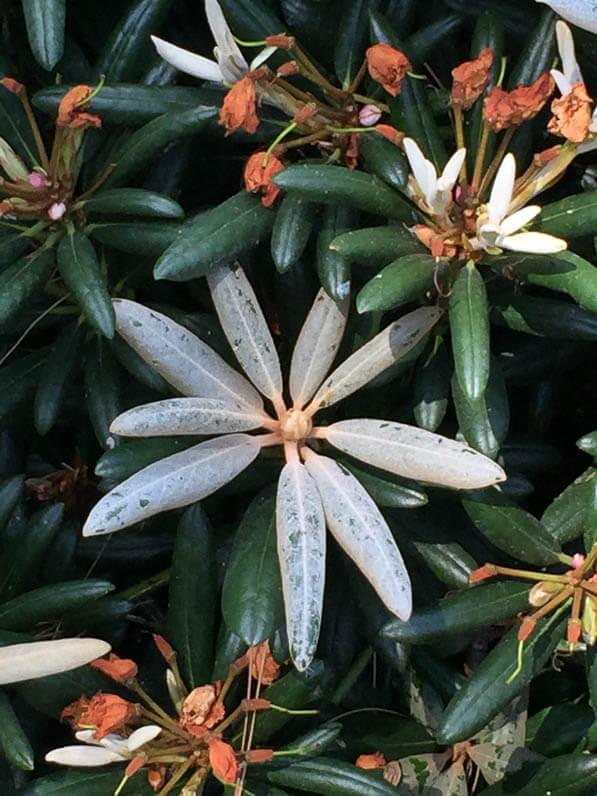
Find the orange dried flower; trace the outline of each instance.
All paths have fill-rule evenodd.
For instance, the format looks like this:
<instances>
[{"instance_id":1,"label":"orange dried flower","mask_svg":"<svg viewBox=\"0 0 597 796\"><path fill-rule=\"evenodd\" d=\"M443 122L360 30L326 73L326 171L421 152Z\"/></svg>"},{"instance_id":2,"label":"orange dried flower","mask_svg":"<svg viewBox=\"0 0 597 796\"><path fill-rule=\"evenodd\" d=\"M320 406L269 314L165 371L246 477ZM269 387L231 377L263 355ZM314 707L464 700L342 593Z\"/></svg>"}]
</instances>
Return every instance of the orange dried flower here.
<instances>
[{"instance_id":1,"label":"orange dried flower","mask_svg":"<svg viewBox=\"0 0 597 796\"><path fill-rule=\"evenodd\" d=\"M84 696L65 708L61 714L61 720L72 719L71 724L74 729L87 729L91 727L95 727L94 737L99 740L108 734L120 729L138 715L134 704L116 695L99 692L89 700Z\"/></svg>"},{"instance_id":2,"label":"orange dried flower","mask_svg":"<svg viewBox=\"0 0 597 796\"><path fill-rule=\"evenodd\" d=\"M417 238L425 247L429 249L434 257L439 257L444 255L450 257L454 257L458 252L458 247L453 244L449 244L432 228L422 224L414 225L413 230Z\"/></svg>"},{"instance_id":3,"label":"orange dried flower","mask_svg":"<svg viewBox=\"0 0 597 796\"><path fill-rule=\"evenodd\" d=\"M84 85L79 85L74 87L65 94L60 103L56 125L67 128L83 130L91 126L98 128L102 126L101 119L96 115L84 112L84 109L88 107L89 103L84 101L93 93L91 87Z\"/></svg>"},{"instance_id":4,"label":"orange dried flower","mask_svg":"<svg viewBox=\"0 0 597 796\"><path fill-rule=\"evenodd\" d=\"M149 767L147 778L148 779L148 783L156 792L160 790L165 783L167 770L167 766L163 765L158 766L154 765Z\"/></svg>"},{"instance_id":5,"label":"orange dried flower","mask_svg":"<svg viewBox=\"0 0 597 796\"><path fill-rule=\"evenodd\" d=\"M215 775L222 780L229 783L234 783L238 774L238 766L234 749L230 744L226 743L217 737L213 737L208 741L209 749L209 761Z\"/></svg>"},{"instance_id":6,"label":"orange dried flower","mask_svg":"<svg viewBox=\"0 0 597 796\"><path fill-rule=\"evenodd\" d=\"M24 85L12 78L8 77L4 77L1 81L2 85L8 90L17 95L20 95L24 90Z\"/></svg>"},{"instance_id":7,"label":"orange dried flower","mask_svg":"<svg viewBox=\"0 0 597 796\"><path fill-rule=\"evenodd\" d=\"M385 757L381 752L378 751L371 754L363 754L359 756L355 762L355 765L360 768L368 770L382 768L387 764Z\"/></svg>"},{"instance_id":8,"label":"orange dried flower","mask_svg":"<svg viewBox=\"0 0 597 796\"><path fill-rule=\"evenodd\" d=\"M468 110L480 96L489 83L490 71L493 61L493 51L489 48L484 48L476 59L464 62L452 70L453 82L451 94L451 105L460 107L464 110Z\"/></svg>"},{"instance_id":9,"label":"orange dried flower","mask_svg":"<svg viewBox=\"0 0 597 796\"><path fill-rule=\"evenodd\" d=\"M195 688L188 695L182 703L180 725L200 738L208 730L218 724L225 717L225 708L222 702L215 702L221 690L221 681L217 681L215 685L210 684Z\"/></svg>"},{"instance_id":10,"label":"orange dried flower","mask_svg":"<svg viewBox=\"0 0 597 796\"><path fill-rule=\"evenodd\" d=\"M255 647L250 672L252 677L257 680L261 674L261 683L265 685L270 685L279 677L280 667L275 660L271 652L268 639Z\"/></svg>"},{"instance_id":11,"label":"orange dried flower","mask_svg":"<svg viewBox=\"0 0 597 796\"><path fill-rule=\"evenodd\" d=\"M404 133L398 130L394 127L390 125L384 124L378 124L375 128L376 132L395 144L400 144L404 138Z\"/></svg>"},{"instance_id":12,"label":"orange dried flower","mask_svg":"<svg viewBox=\"0 0 597 796\"><path fill-rule=\"evenodd\" d=\"M552 101L551 108L554 115L548 125L548 131L555 135L561 136L575 143L580 143L586 138L591 120L592 115L591 108L592 99L588 94L583 83L579 82L572 87L571 91L559 98Z\"/></svg>"},{"instance_id":13,"label":"orange dried flower","mask_svg":"<svg viewBox=\"0 0 597 796\"><path fill-rule=\"evenodd\" d=\"M272 205L281 189L271 182L271 178L276 174L284 169L284 165L275 155L260 151L252 155L246 163L244 171L244 181L246 190L250 192L259 192L263 195L261 200L264 206L268 207Z\"/></svg>"},{"instance_id":14,"label":"orange dried flower","mask_svg":"<svg viewBox=\"0 0 597 796\"><path fill-rule=\"evenodd\" d=\"M241 128L252 134L256 132L259 124L259 119L256 113L256 92L254 80L250 77L246 76L232 86L224 98L223 104L219 112L219 121L226 129L226 136L237 129Z\"/></svg>"},{"instance_id":15,"label":"orange dried flower","mask_svg":"<svg viewBox=\"0 0 597 796\"><path fill-rule=\"evenodd\" d=\"M553 91L555 86L553 79L549 73L544 73L530 86L520 86L509 93L496 86L487 96L484 103L483 116L490 129L496 132L509 127L519 126L522 122L532 118L538 114Z\"/></svg>"},{"instance_id":16,"label":"orange dried flower","mask_svg":"<svg viewBox=\"0 0 597 796\"><path fill-rule=\"evenodd\" d=\"M369 74L372 78L378 82L394 97L400 93L402 83L407 72L412 69L409 59L401 52L386 44L374 44L366 50L366 56Z\"/></svg>"},{"instance_id":17,"label":"orange dried flower","mask_svg":"<svg viewBox=\"0 0 597 796\"><path fill-rule=\"evenodd\" d=\"M123 659L112 653L110 653L108 660L102 658L91 662L91 666L99 670L117 682L121 683L125 683L134 678L138 672L137 664L132 659Z\"/></svg>"}]
</instances>

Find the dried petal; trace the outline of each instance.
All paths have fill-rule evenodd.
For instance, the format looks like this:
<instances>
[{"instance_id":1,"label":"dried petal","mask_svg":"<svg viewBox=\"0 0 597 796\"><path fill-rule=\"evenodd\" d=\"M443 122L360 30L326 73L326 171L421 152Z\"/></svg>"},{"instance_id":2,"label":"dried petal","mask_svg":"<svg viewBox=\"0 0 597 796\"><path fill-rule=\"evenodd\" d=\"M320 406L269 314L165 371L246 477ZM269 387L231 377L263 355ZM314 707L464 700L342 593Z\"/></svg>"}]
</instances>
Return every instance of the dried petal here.
<instances>
[{"instance_id":1,"label":"dried petal","mask_svg":"<svg viewBox=\"0 0 597 796\"><path fill-rule=\"evenodd\" d=\"M549 73L544 73L530 86L520 86L511 92L507 92L497 86L487 95L484 105L483 116L490 129L496 132L509 127L519 126L522 122L532 118L538 114L555 88L554 80Z\"/></svg>"},{"instance_id":2,"label":"dried petal","mask_svg":"<svg viewBox=\"0 0 597 796\"><path fill-rule=\"evenodd\" d=\"M554 115L548 125L548 131L555 135L561 136L575 143L583 142L588 133L592 112L591 107L592 99L588 94L583 83L578 82L574 85L571 91L559 98L552 101L551 108Z\"/></svg>"},{"instance_id":3,"label":"dried petal","mask_svg":"<svg viewBox=\"0 0 597 796\"><path fill-rule=\"evenodd\" d=\"M74 729L87 729L91 727L95 727L94 737L99 740L107 735L120 729L137 715L136 705L113 694L105 694L100 692L89 700L84 696L64 709L61 714L61 719L72 718L71 724Z\"/></svg>"},{"instance_id":4,"label":"dried petal","mask_svg":"<svg viewBox=\"0 0 597 796\"><path fill-rule=\"evenodd\" d=\"M279 677L280 667L273 657L270 648L269 641L267 640L255 647L250 670L252 678L257 679L261 678L261 683L265 685L270 685Z\"/></svg>"},{"instance_id":5,"label":"dried petal","mask_svg":"<svg viewBox=\"0 0 597 796\"><path fill-rule=\"evenodd\" d=\"M368 770L382 768L386 766L387 762L382 752L377 751L371 754L363 754L359 756L355 762L355 765L359 768Z\"/></svg>"},{"instance_id":6,"label":"dried petal","mask_svg":"<svg viewBox=\"0 0 597 796\"><path fill-rule=\"evenodd\" d=\"M402 82L408 71L412 69L409 59L401 52L384 43L374 45L366 50L366 56L368 68L370 76L384 87L394 97L400 93Z\"/></svg>"},{"instance_id":7,"label":"dried petal","mask_svg":"<svg viewBox=\"0 0 597 796\"><path fill-rule=\"evenodd\" d=\"M187 696L182 704L181 713L183 724L191 724L202 725L208 716L217 698L216 686L209 684L193 689Z\"/></svg>"},{"instance_id":8,"label":"dried petal","mask_svg":"<svg viewBox=\"0 0 597 796\"><path fill-rule=\"evenodd\" d=\"M451 96L451 103L453 107L457 106L467 111L480 96L487 86L489 81L491 66L493 62L493 51L489 48L484 48L476 59L464 62L452 70L453 82Z\"/></svg>"},{"instance_id":9,"label":"dried petal","mask_svg":"<svg viewBox=\"0 0 597 796\"><path fill-rule=\"evenodd\" d=\"M241 128L252 134L256 132L259 124L259 119L256 114L256 93L254 80L248 76L235 83L226 95L219 113L219 123L226 127L226 136L237 129Z\"/></svg>"},{"instance_id":10,"label":"dried petal","mask_svg":"<svg viewBox=\"0 0 597 796\"><path fill-rule=\"evenodd\" d=\"M281 189L271 182L271 178L276 174L284 169L284 165L275 155L260 151L252 155L246 163L244 171L244 179L246 190L250 192L260 192L262 195L262 202L264 206L268 207L272 205Z\"/></svg>"},{"instance_id":11,"label":"dried petal","mask_svg":"<svg viewBox=\"0 0 597 796\"><path fill-rule=\"evenodd\" d=\"M101 120L97 115L85 113L83 109L88 107L89 103L84 101L91 95L92 90L89 86L83 85L79 85L74 87L65 94L60 103L58 112L57 125L62 127L66 127L83 130L91 126L99 128L102 126Z\"/></svg>"},{"instance_id":12,"label":"dried petal","mask_svg":"<svg viewBox=\"0 0 597 796\"><path fill-rule=\"evenodd\" d=\"M378 124L375 129L377 133L381 135L393 143L399 145L406 135L402 132L390 125L384 124Z\"/></svg>"},{"instance_id":13,"label":"dried petal","mask_svg":"<svg viewBox=\"0 0 597 796\"><path fill-rule=\"evenodd\" d=\"M121 683L125 683L134 678L138 672L137 664L132 659L123 659L112 653L107 660L101 658L91 662L91 666L99 670L117 682Z\"/></svg>"},{"instance_id":14,"label":"dried petal","mask_svg":"<svg viewBox=\"0 0 597 796\"><path fill-rule=\"evenodd\" d=\"M209 740L209 760L214 773L217 777L226 782L232 783L236 780L238 773L238 765L236 759L236 755L233 747L218 738L214 737Z\"/></svg>"}]
</instances>

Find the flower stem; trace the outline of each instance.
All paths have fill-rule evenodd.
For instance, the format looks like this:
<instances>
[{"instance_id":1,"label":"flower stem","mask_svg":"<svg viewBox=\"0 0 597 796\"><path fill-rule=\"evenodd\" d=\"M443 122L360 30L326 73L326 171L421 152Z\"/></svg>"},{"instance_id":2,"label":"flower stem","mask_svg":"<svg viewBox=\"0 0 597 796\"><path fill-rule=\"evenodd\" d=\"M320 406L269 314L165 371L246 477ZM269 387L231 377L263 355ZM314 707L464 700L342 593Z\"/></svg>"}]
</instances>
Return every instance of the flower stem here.
<instances>
[{"instance_id":1,"label":"flower stem","mask_svg":"<svg viewBox=\"0 0 597 796\"><path fill-rule=\"evenodd\" d=\"M475 193L478 193L478 188L481 178L481 174L485 157L486 148L490 130L486 122L484 122L482 135L477 154L471 187Z\"/></svg>"},{"instance_id":2,"label":"flower stem","mask_svg":"<svg viewBox=\"0 0 597 796\"><path fill-rule=\"evenodd\" d=\"M487 188L498 168L503 158L510 143L516 128L510 127L505 133L496 153L485 174L479 188L478 195L481 195Z\"/></svg>"}]
</instances>

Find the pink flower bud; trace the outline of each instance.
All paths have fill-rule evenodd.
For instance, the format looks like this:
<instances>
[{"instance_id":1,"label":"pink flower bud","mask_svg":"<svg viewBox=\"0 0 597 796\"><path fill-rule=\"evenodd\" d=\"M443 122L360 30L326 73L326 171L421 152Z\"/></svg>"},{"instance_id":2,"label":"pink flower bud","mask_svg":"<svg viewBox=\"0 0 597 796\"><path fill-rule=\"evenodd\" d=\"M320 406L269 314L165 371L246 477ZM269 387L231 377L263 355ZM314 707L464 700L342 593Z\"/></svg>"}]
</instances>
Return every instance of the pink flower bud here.
<instances>
[{"instance_id":1,"label":"pink flower bud","mask_svg":"<svg viewBox=\"0 0 597 796\"><path fill-rule=\"evenodd\" d=\"M372 126L376 124L382 115L380 110L375 104L367 104L360 109L359 114L359 120L362 126Z\"/></svg>"},{"instance_id":2,"label":"pink flower bud","mask_svg":"<svg viewBox=\"0 0 597 796\"><path fill-rule=\"evenodd\" d=\"M58 220L63 217L66 211L66 205L62 202L52 204L48 210L48 216L53 220Z\"/></svg>"},{"instance_id":3,"label":"pink flower bud","mask_svg":"<svg viewBox=\"0 0 597 796\"><path fill-rule=\"evenodd\" d=\"M579 569L583 565L585 560L585 556L583 554L577 553L573 556L572 561L572 567L575 569Z\"/></svg>"},{"instance_id":4,"label":"pink flower bud","mask_svg":"<svg viewBox=\"0 0 597 796\"><path fill-rule=\"evenodd\" d=\"M38 188L43 187L47 185L47 181L45 177L37 172L33 171L28 176L28 182L34 187Z\"/></svg>"}]
</instances>

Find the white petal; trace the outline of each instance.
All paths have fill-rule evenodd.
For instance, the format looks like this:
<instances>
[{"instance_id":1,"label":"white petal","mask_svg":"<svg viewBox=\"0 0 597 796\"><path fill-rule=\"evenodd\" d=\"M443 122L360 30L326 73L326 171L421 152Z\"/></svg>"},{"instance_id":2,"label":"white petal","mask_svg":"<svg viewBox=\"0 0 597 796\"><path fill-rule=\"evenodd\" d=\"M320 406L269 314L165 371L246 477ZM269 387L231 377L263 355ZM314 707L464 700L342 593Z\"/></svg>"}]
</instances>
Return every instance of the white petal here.
<instances>
[{"instance_id":1,"label":"white petal","mask_svg":"<svg viewBox=\"0 0 597 796\"><path fill-rule=\"evenodd\" d=\"M297 461L285 464L278 482L276 510L277 547L281 573L289 647L294 664L299 671L304 671L311 661L316 649L320 630L325 578L326 529L323 508L315 483L303 465Z\"/></svg>"},{"instance_id":2,"label":"white petal","mask_svg":"<svg viewBox=\"0 0 597 796\"><path fill-rule=\"evenodd\" d=\"M221 325L231 347L246 374L260 392L276 402L280 397L283 389L279 358L270 332L255 294L242 268L238 265L231 266L223 265L211 269L207 276L207 280Z\"/></svg>"},{"instance_id":3,"label":"white petal","mask_svg":"<svg viewBox=\"0 0 597 796\"><path fill-rule=\"evenodd\" d=\"M565 76L561 71L555 69L551 69L550 73L554 80L562 96L566 95L570 92L572 88L572 84L567 80Z\"/></svg>"},{"instance_id":4,"label":"white petal","mask_svg":"<svg viewBox=\"0 0 597 796\"><path fill-rule=\"evenodd\" d=\"M489 486L505 480L505 473L499 465L487 457L464 444L425 430L399 423L372 419L355 419L337 422L325 428L325 438L336 448L367 463L400 476L456 489L474 489Z\"/></svg>"},{"instance_id":5,"label":"white petal","mask_svg":"<svg viewBox=\"0 0 597 796\"><path fill-rule=\"evenodd\" d=\"M70 638L8 645L0 649L0 685L12 683L72 670L108 653L111 648L107 642L92 638Z\"/></svg>"},{"instance_id":6,"label":"white petal","mask_svg":"<svg viewBox=\"0 0 597 796\"><path fill-rule=\"evenodd\" d=\"M567 241L544 233L536 232L527 232L505 237L500 242L500 247L511 250L528 253L546 254L559 252L567 249Z\"/></svg>"},{"instance_id":7,"label":"white petal","mask_svg":"<svg viewBox=\"0 0 597 796\"><path fill-rule=\"evenodd\" d=\"M451 157L447 163L438 181L438 189L442 191L446 190L451 191L453 188L457 180L466 156L466 148L459 148Z\"/></svg>"},{"instance_id":8,"label":"white petal","mask_svg":"<svg viewBox=\"0 0 597 796\"><path fill-rule=\"evenodd\" d=\"M502 235L501 226L493 224L483 224L479 229L479 241L482 248L494 248L500 246L501 244Z\"/></svg>"},{"instance_id":9,"label":"white petal","mask_svg":"<svg viewBox=\"0 0 597 796\"><path fill-rule=\"evenodd\" d=\"M332 459L318 455L307 448L305 452L306 467L314 479L322 500L328 528L340 545L368 579L388 609L405 622L409 620L412 609L412 598L410 580L401 555L389 528L375 503L356 478Z\"/></svg>"},{"instance_id":10,"label":"white petal","mask_svg":"<svg viewBox=\"0 0 597 796\"><path fill-rule=\"evenodd\" d=\"M499 168L494 181L488 205L489 221L490 224L500 224L507 214L512 197L513 189L515 178L516 165L514 157L510 152L504 158Z\"/></svg>"},{"instance_id":11,"label":"white petal","mask_svg":"<svg viewBox=\"0 0 597 796\"><path fill-rule=\"evenodd\" d=\"M159 55L170 64L181 71L200 79L222 82L224 78L219 66L216 62L177 46L155 36L150 36L153 42Z\"/></svg>"},{"instance_id":12,"label":"white petal","mask_svg":"<svg viewBox=\"0 0 597 796\"><path fill-rule=\"evenodd\" d=\"M593 0L536 0L548 5L557 13L565 19L575 25L593 33L597 33L597 17Z\"/></svg>"},{"instance_id":13,"label":"white petal","mask_svg":"<svg viewBox=\"0 0 597 796\"><path fill-rule=\"evenodd\" d=\"M113 306L115 311L117 331L142 358L153 367L171 384L184 395L199 396L230 401L240 401L261 410L264 402L250 383L230 366L212 349L187 329L164 315L135 302L124 299L114 299Z\"/></svg>"},{"instance_id":14,"label":"white petal","mask_svg":"<svg viewBox=\"0 0 597 796\"><path fill-rule=\"evenodd\" d=\"M214 399L186 397L182 398L167 399L137 406L119 415L110 425L110 432L123 436L137 436L144 437L181 435L190 434L205 435L242 432L259 428L263 425L264 415L251 409L245 404Z\"/></svg>"},{"instance_id":15,"label":"white petal","mask_svg":"<svg viewBox=\"0 0 597 796\"><path fill-rule=\"evenodd\" d=\"M414 177L418 185L425 197L427 204L431 204L437 191L437 174L435 168L431 162L425 158L417 143L413 139L404 138L404 148Z\"/></svg>"},{"instance_id":16,"label":"white petal","mask_svg":"<svg viewBox=\"0 0 597 796\"><path fill-rule=\"evenodd\" d=\"M262 50L254 57L249 66L249 71L252 71L256 69L268 60L278 48L274 46L269 46L271 47L266 47Z\"/></svg>"},{"instance_id":17,"label":"white petal","mask_svg":"<svg viewBox=\"0 0 597 796\"><path fill-rule=\"evenodd\" d=\"M91 729L86 730L80 730L75 732L75 739L84 743L93 745L98 746L104 746L103 742L95 738L95 730Z\"/></svg>"},{"instance_id":18,"label":"white petal","mask_svg":"<svg viewBox=\"0 0 597 796\"><path fill-rule=\"evenodd\" d=\"M217 0L205 0L205 6L208 23L216 43L217 58L224 80L231 83L235 82L246 74L248 65L235 40Z\"/></svg>"},{"instance_id":19,"label":"white petal","mask_svg":"<svg viewBox=\"0 0 597 796\"><path fill-rule=\"evenodd\" d=\"M127 740L127 746L130 751L134 751L155 738L161 733L162 728L156 725L146 725L134 731Z\"/></svg>"},{"instance_id":20,"label":"white petal","mask_svg":"<svg viewBox=\"0 0 597 796\"><path fill-rule=\"evenodd\" d=\"M501 226L501 233L504 235L510 235L527 224L541 212L541 207L530 205L510 215L503 220Z\"/></svg>"},{"instance_id":21,"label":"white petal","mask_svg":"<svg viewBox=\"0 0 597 796\"><path fill-rule=\"evenodd\" d=\"M560 19L556 24L556 35L559 53L562 64L563 73L571 86L579 82L583 82L581 72L575 56L575 49L572 34L567 24Z\"/></svg>"},{"instance_id":22,"label":"white petal","mask_svg":"<svg viewBox=\"0 0 597 796\"><path fill-rule=\"evenodd\" d=\"M95 747L76 745L54 749L47 753L45 757L45 762L56 763L62 765L81 767L89 767L100 766L115 762L123 762L123 757L117 753L101 747Z\"/></svg>"},{"instance_id":23,"label":"white petal","mask_svg":"<svg viewBox=\"0 0 597 796\"><path fill-rule=\"evenodd\" d=\"M312 403L322 406L329 406L356 391L411 350L433 327L444 313L438 307L421 307L406 315L388 326L371 340L360 348L334 370L321 386L314 397Z\"/></svg>"},{"instance_id":24,"label":"white petal","mask_svg":"<svg viewBox=\"0 0 597 796\"><path fill-rule=\"evenodd\" d=\"M302 408L311 397L326 375L337 353L345 328L348 311L348 299L337 304L322 287L318 293L302 327L292 355L289 380L290 394L296 407Z\"/></svg>"},{"instance_id":25,"label":"white petal","mask_svg":"<svg viewBox=\"0 0 597 796\"><path fill-rule=\"evenodd\" d=\"M252 462L259 453L260 447L255 438L244 434L235 434L203 442L186 450L167 457L144 468L108 493L92 510L83 529L83 535L88 536L113 532L124 528L163 511L188 505L204 498L234 478Z\"/></svg>"}]
</instances>

